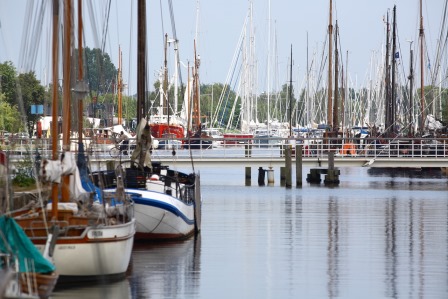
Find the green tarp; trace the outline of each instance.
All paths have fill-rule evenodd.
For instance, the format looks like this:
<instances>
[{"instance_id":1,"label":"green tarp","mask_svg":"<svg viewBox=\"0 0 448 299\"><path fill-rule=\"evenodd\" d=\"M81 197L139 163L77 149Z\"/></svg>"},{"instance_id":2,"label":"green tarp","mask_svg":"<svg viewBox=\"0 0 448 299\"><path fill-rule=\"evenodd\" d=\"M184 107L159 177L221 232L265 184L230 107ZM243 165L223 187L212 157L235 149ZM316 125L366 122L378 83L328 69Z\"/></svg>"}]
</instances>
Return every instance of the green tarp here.
<instances>
[{"instance_id":1,"label":"green tarp","mask_svg":"<svg viewBox=\"0 0 448 299\"><path fill-rule=\"evenodd\" d=\"M25 259L30 259L34 261L34 271L38 273L47 273L55 271L55 267L51 262L44 258L38 249L34 245L14 219L4 216L0 216L0 251L4 253L9 253L18 257L19 261L19 272L32 272L33 269L27 269L26 266Z\"/></svg>"}]
</instances>

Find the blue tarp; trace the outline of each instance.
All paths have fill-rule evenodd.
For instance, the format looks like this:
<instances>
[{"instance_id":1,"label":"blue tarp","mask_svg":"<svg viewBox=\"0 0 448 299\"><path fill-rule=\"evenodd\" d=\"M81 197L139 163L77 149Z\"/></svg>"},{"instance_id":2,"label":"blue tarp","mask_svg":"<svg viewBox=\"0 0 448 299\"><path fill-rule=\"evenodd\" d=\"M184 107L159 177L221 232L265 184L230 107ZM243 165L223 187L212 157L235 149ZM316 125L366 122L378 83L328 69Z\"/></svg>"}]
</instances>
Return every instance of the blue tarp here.
<instances>
[{"instance_id":1,"label":"blue tarp","mask_svg":"<svg viewBox=\"0 0 448 299\"><path fill-rule=\"evenodd\" d=\"M4 253L9 253L18 257L19 263L19 272L31 272L33 269L27 269L26 266L25 259L30 259L34 260L34 272L41 273L49 273L54 271L55 267L51 262L44 258L40 251L36 248L32 242L27 236L23 230L12 217L0 216L0 231L2 235L0 238L0 251Z\"/></svg>"}]
</instances>

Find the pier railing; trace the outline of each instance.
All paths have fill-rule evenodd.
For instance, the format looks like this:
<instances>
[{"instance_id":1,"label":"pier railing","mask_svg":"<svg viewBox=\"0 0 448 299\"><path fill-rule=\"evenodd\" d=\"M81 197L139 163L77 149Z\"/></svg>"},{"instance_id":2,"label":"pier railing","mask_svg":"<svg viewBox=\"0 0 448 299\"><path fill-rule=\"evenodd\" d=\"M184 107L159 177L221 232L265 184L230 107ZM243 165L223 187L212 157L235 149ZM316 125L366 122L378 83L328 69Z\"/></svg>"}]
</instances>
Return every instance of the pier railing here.
<instances>
[{"instance_id":1,"label":"pier railing","mask_svg":"<svg viewBox=\"0 0 448 299\"><path fill-rule=\"evenodd\" d=\"M329 152L335 152L335 157L347 159L354 158L405 158L412 159L417 158L422 159L426 158L437 159L448 158L448 138L434 138L430 139L422 138L380 138L351 138L347 139L337 138L309 138L305 139L275 138L232 138L192 139L158 139L160 146L152 150L152 156L162 158L168 158L174 156L178 158L214 158L218 159L235 158L279 158L283 157L285 147L292 147L294 157L296 145L302 145L302 157L325 158ZM31 154L43 158L51 158L51 139L22 139L6 144L0 144L0 148L8 153L12 159L22 159ZM98 140L87 138L83 140L85 150L89 156L99 159L111 159L110 150L117 145L110 140ZM77 140L73 139L70 145L70 150L77 152ZM135 140L130 139L129 156L135 146ZM57 148L62 152L62 146L60 141Z\"/></svg>"}]
</instances>

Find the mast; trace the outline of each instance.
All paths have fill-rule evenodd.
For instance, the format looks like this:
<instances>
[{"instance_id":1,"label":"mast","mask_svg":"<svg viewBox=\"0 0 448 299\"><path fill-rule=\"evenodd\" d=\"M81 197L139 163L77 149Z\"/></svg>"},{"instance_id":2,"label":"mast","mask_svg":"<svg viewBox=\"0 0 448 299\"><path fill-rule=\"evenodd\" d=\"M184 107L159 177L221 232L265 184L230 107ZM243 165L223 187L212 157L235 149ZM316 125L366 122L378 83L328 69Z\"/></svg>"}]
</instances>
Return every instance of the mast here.
<instances>
[{"instance_id":1,"label":"mast","mask_svg":"<svg viewBox=\"0 0 448 299\"><path fill-rule=\"evenodd\" d=\"M413 81L414 77L413 62L413 58L412 41L410 41L410 74L408 78L410 82L409 93L409 131L413 136L413 127L414 129L413 120L414 111L413 94Z\"/></svg>"},{"instance_id":2,"label":"mast","mask_svg":"<svg viewBox=\"0 0 448 299\"><path fill-rule=\"evenodd\" d=\"M393 11L393 21L392 44L392 56L391 83L391 91L390 114L390 125L389 130L391 134L395 133L396 111L396 81L395 77L396 69L396 53L397 55L396 48L396 6L394 6Z\"/></svg>"},{"instance_id":3,"label":"mast","mask_svg":"<svg viewBox=\"0 0 448 299\"><path fill-rule=\"evenodd\" d=\"M290 69L290 73L289 92L289 126L290 130L289 135L290 137L293 136L292 131L292 93L292 44L291 44Z\"/></svg>"},{"instance_id":4,"label":"mast","mask_svg":"<svg viewBox=\"0 0 448 299\"><path fill-rule=\"evenodd\" d=\"M63 56L63 95L62 112L64 117L62 122L63 140L63 151L69 151L70 149L71 116L70 108L71 100L71 56L72 34L72 22L73 18L72 7L72 1L66 1L64 4L64 33ZM62 177L62 202L68 202L70 199L69 183L70 179L68 175Z\"/></svg>"},{"instance_id":5,"label":"mast","mask_svg":"<svg viewBox=\"0 0 448 299\"><path fill-rule=\"evenodd\" d=\"M59 32L59 0L53 0L53 14L52 43L52 77L53 81L52 83L53 87L52 94L52 125L51 129L52 145L52 160L58 160L58 151L57 147L58 141L58 89L57 87L59 83L58 72L59 54L58 56ZM53 218L57 219L58 215L58 184L54 182L52 184L52 212Z\"/></svg>"},{"instance_id":6,"label":"mast","mask_svg":"<svg viewBox=\"0 0 448 299\"><path fill-rule=\"evenodd\" d=\"M332 118L332 113L333 109L332 102L332 53L332 45L333 47L332 40L333 29L332 20L332 0L330 0L329 22L328 28L329 48L328 55L329 59L328 72L328 80L327 97L328 95L327 104L327 124L329 125L333 123Z\"/></svg>"},{"instance_id":7,"label":"mast","mask_svg":"<svg viewBox=\"0 0 448 299\"><path fill-rule=\"evenodd\" d=\"M389 61L390 52L389 47L390 49L390 44L389 40L390 40L389 34L390 34L389 12L387 13L386 30L386 53L385 64L386 62L385 69L386 74L385 83L385 126L384 130L387 135L388 133L390 128L391 122L390 107L391 103L390 80L390 59Z\"/></svg>"},{"instance_id":8,"label":"mast","mask_svg":"<svg viewBox=\"0 0 448 299\"><path fill-rule=\"evenodd\" d=\"M162 114L164 115L168 115L168 109L169 111L168 102L168 75L167 56L168 36L169 35L165 34L164 53L164 65L163 74L164 76L163 81L163 85L162 89L163 91L161 97L162 95L162 102L161 104L163 108L162 109ZM168 120L168 127L169 125L169 118Z\"/></svg>"},{"instance_id":9,"label":"mast","mask_svg":"<svg viewBox=\"0 0 448 299\"><path fill-rule=\"evenodd\" d=\"M197 131L201 128L200 102L199 78L198 72L200 64L200 62L196 53L196 41L194 41L194 57L193 78L193 106L192 117L193 129Z\"/></svg>"},{"instance_id":10,"label":"mast","mask_svg":"<svg viewBox=\"0 0 448 299\"><path fill-rule=\"evenodd\" d=\"M332 110L333 115L333 119L332 128L336 133L338 130L338 91L339 85L338 87L339 69L338 71L339 66L339 62L337 42L338 34L338 25L336 20L335 40L334 38L335 48L335 66L334 70L335 72L335 76L334 81L335 79L334 95L333 112Z\"/></svg>"},{"instance_id":11,"label":"mast","mask_svg":"<svg viewBox=\"0 0 448 299\"><path fill-rule=\"evenodd\" d=\"M117 106L118 104L118 124L121 125L122 123L122 91L123 87L122 74L122 55L121 48L119 45L119 59L118 64L119 62L118 71L118 82L117 86L118 100Z\"/></svg>"},{"instance_id":12,"label":"mast","mask_svg":"<svg viewBox=\"0 0 448 299\"><path fill-rule=\"evenodd\" d=\"M422 0L420 0L420 28L419 32L420 50L420 65L421 75L420 80L421 78L420 86L421 110L420 131L423 136L425 117L425 104L424 83L424 58L423 54L424 46L424 30L423 25L422 4Z\"/></svg>"},{"instance_id":13,"label":"mast","mask_svg":"<svg viewBox=\"0 0 448 299\"><path fill-rule=\"evenodd\" d=\"M145 92L146 94L146 0L138 0L138 34L137 57L137 119L138 123L146 114Z\"/></svg>"},{"instance_id":14,"label":"mast","mask_svg":"<svg viewBox=\"0 0 448 299\"><path fill-rule=\"evenodd\" d=\"M270 135L270 58L271 28L271 4L270 0L268 2L268 50L267 77L268 82L267 99L267 106L268 104L267 111L267 133L269 137Z\"/></svg>"}]
</instances>

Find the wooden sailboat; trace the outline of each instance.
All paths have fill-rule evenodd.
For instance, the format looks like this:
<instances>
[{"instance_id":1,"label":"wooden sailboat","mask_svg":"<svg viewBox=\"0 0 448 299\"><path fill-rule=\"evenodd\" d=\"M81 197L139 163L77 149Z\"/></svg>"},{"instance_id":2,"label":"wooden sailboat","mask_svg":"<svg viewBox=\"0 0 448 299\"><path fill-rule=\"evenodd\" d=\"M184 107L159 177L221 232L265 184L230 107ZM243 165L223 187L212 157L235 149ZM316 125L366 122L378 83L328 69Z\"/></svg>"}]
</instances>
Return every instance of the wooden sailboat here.
<instances>
[{"instance_id":1,"label":"wooden sailboat","mask_svg":"<svg viewBox=\"0 0 448 299\"><path fill-rule=\"evenodd\" d=\"M201 206L202 202L200 190L200 178L198 173L185 173L169 169L169 165L162 165L158 162L151 160L151 128L147 118L147 111L145 106L146 76L146 0L139 0L138 5L138 56L137 89L137 116L139 123L137 130L137 144L130 161L125 161L116 167L128 164L121 177L123 177L124 191L131 196L135 204L136 230L136 239L148 241L153 240L162 240L185 239L200 231L201 223ZM110 186L106 186L105 193L112 192L116 187L114 179ZM117 175L117 183L119 178Z\"/></svg>"},{"instance_id":2,"label":"wooden sailboat","mask_svg":"<svg viewBox=\"0 0 448 299\"><path fill-rule=\"evenodd\" d=\"M15 219L38 249L53 260L61 279L70 281L99 279L124 276L130 260L135 230L135 220L133 214L133 204L123 191L122 181L118 180L118 187L108 196L103 196L99 190L89 189L90 183L83 174L87 173L76 165L74 153L67 150L60 157L56 147L57 143L58 103L57 89L53 87L52 160L43 160L41 167L41 174L43 182L48 182L51 186L50 202L47 206L18 210L13 213ZM64 3L64 25L65 31L64 52L64 91L63 148L68 149L70 126L69 108L70 100L70 65L71 25L72 13L71 0ZM58 86L58 56L59 0L53 0L53 86ZM82 6L79 0L78 5L79 21L82 27ZM83 50L80 37L79 49ZM82 81L82 67L79 77Z\"/></svg>"}]
</instances>

